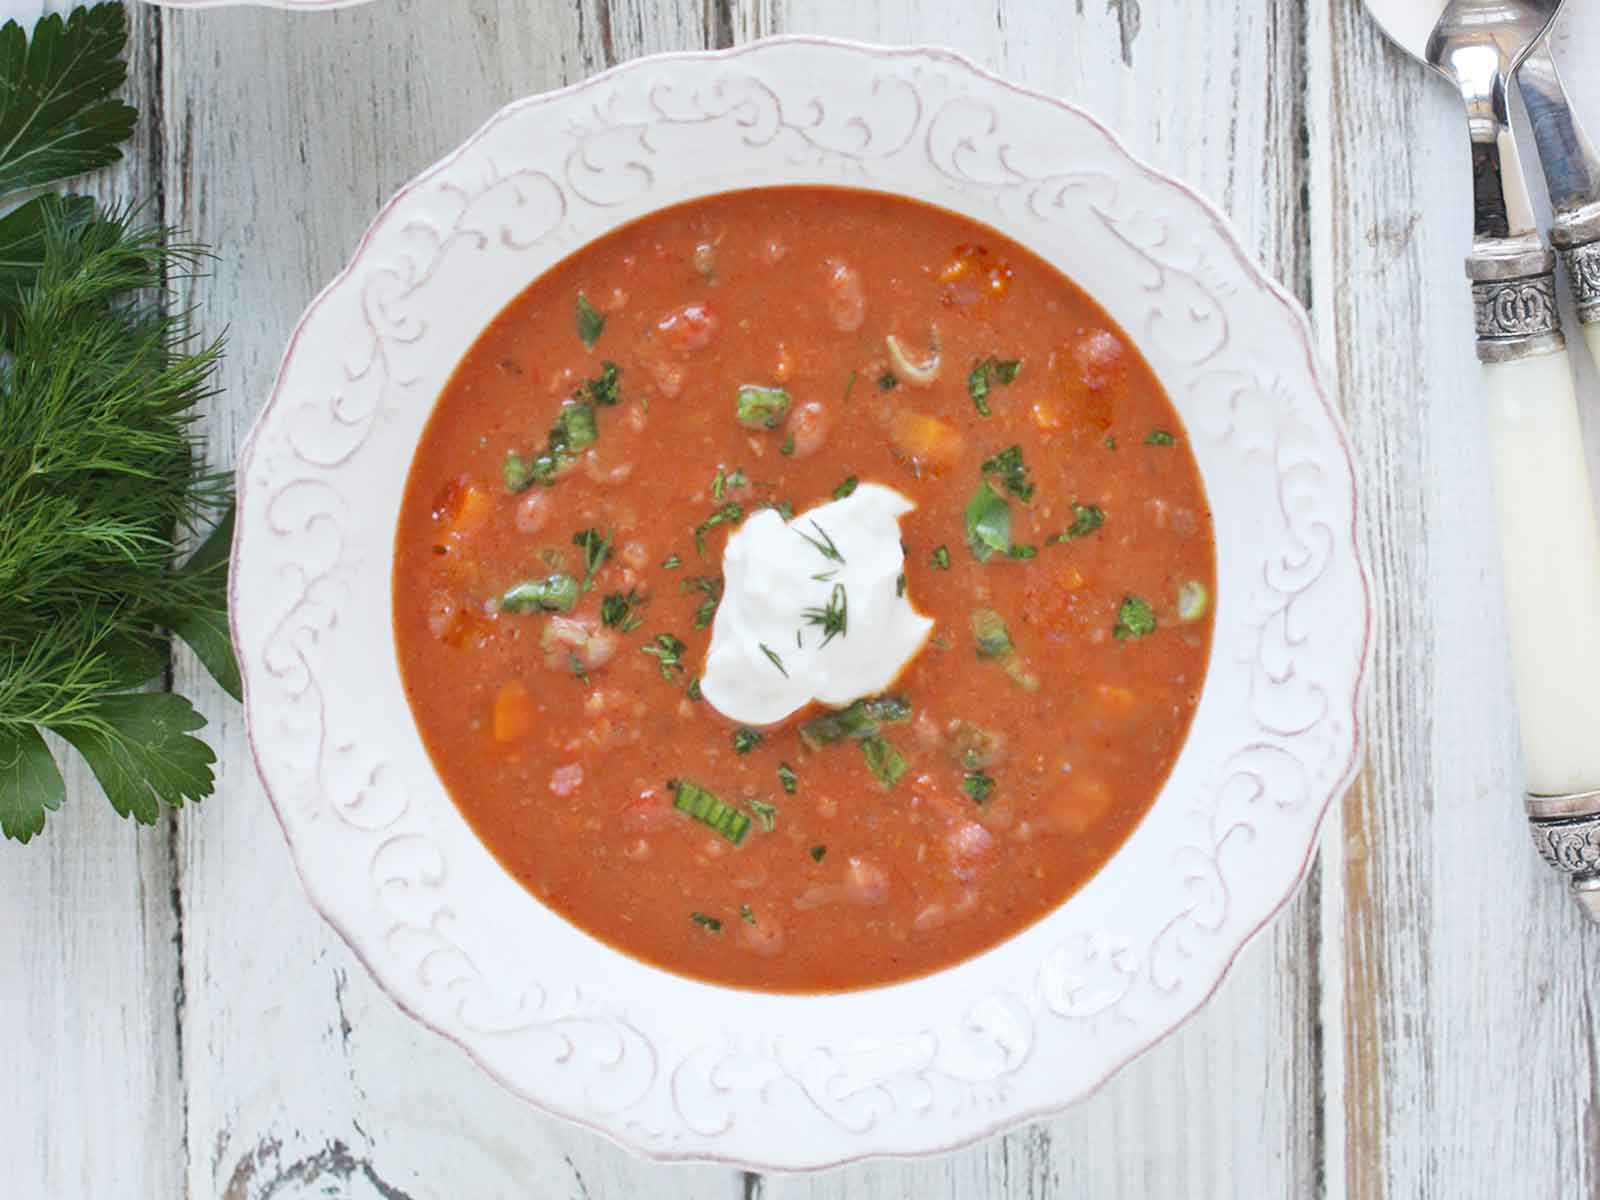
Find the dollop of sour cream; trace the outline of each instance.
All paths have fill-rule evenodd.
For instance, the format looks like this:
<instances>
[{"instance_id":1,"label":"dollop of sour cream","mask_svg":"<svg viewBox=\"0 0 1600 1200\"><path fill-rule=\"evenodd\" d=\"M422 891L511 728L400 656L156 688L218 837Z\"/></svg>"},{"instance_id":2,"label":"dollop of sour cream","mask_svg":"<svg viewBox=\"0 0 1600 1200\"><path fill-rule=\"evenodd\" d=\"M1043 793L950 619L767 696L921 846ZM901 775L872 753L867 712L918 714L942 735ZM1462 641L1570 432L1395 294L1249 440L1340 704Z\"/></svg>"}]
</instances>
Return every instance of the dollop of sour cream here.
<instances>
[{"instance_id":1,"label":"dollop of sour cream","mask_svg":"<svg viewBox=\"0 0 1600 1200\"><path fill-rule=\"evenodd\" d=\"M755 512L729 538L723 556L724 594L715 616L701 687L704 698L726 717L746 725L770 725L816 701L837 707L887 689L925 643L935 622L917 612L900 584L904 560L898 520L916 506L892 487L862 483L850 495L804 512L787 522L773 509Z\"/></svg>"}]
</instances>

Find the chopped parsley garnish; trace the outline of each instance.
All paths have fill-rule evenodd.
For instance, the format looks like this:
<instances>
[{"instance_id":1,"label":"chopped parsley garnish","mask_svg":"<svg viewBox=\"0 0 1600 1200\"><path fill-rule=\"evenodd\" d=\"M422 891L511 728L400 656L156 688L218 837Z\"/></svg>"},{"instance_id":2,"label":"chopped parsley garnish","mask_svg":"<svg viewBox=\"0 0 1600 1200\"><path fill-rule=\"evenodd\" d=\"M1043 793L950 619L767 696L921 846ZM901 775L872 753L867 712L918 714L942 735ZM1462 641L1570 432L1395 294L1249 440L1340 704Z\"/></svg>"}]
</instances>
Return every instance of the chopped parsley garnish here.
<instances>
[{"instance_id":1,"label":"chopped parsley garnish","mask_svg":"<svg viewBox=\"0 0 1600 1200\"><path fill-rule=\"evenodd\" d=\"M728 502L715 511L695 528L695 539L697 550L703 556L706 548L705 541L706 534L719 525L738 522L743 519L745 512L743 505L736 502Z\"/></svg>"},{"instance_id":2,"label":"chopped parsley garnish","mask_svg":"<svg viewBox=\"0 0 1600 1200\"><path fill-rule=\"evenodd\" d=\"M877 386L879 390L887 392L893 390L898 386L899 382L892 372L886 371L877 379Z\"/></svg>"},{"instance_id":3,"label":"chopped parsley garnish","mask_svg":"<svg viewBox=\"0 0 1600 1200\"><path fill-rule=\"evenodd\" d=\"M1024 463L1020 445L1013 445L983 462L980 467L984 475L997 475L1007 492L1024 501L1030 500L1036 488L1029 478L1027 469Z\"/></svg>"},{"instance_id":4,"label":"chopped parsley garnish","mask_svg":"<svg viewBox=\"0 0 1600 1200\"><path fill-rule=\"evenodd\" d=\"M849 374L842 398L846 402L849 400L854 387L857 381L859 372L853 369Z\"/></svg>"},{"instance_id":5,"label":"chopped parsley garnish","mask_svg":"<svg viewBox=\"0 0 1600 1200\"><path fill-rule=\"evenodd\" d=\"M752 925L758 924L752 907L747 903L742 903L739 908L741 919Z\"/></svg>"},{"instance_id":6,"label":"chopped parsley garnish","mask_svg":"<svg viewBox=\"0 0 1600 1200\"><path fill-rule=\"evenodd\" d=\"M550 431L545 449L531 460L514 453L508 453L503 464L503 480L508 490L519 493L537 483L550 483L578 462L578 452L593 444L597 440L598 432L594 408L588 401L569 400L564 402L556 421Z\"/></svg>"},{"instance_id":7,"label":"chopped parsley garnish","mask_svg":"<svg viewBox=\"0 0 1600 1200\"><path fill-rule=\"evenodd\" d=\"M752 798L745 801L761 824L763 831L769 833L775 830L778 810L776 806L770 803L759 799Z\"/></svg>"},{"instance_id":8,"label":"chopped parsley garnish","mask_svg":"<svg viewBox=\"0 0 1600 1200\"><path fill-rule=\"evenodd\" d=\"M824 845L815 845L809 851L810 856L814 862L820 864L824 859L827 853L827 847Z\"/></svg>"},{"instance_id":9,"label":"chopped parsley garnish","mask_svg":"<svg viewBox=\"0 0 1600 1200\"><path fill-rule=\"evenodd\" d=\"M968 381L969 394L979 415L986 417L992 416L988 403L993 381L1008 386L1019 376L1022 366L1021 360L1001 360L992 356L978 362L969 374Z\"/></svg>"},{"instance_id":10,"label":"chopped parsley garnish","mask_svg":"<svg viewBox=\"0 0 1600 1200\"><path fill-rule=\"evenodd\" d=\"M733 731L732 744L736 753L742 755L747 754L764 740L764 736L760 731L742 726Z\"/></svg>"},{"instance_id":11,"label":"chopped parsley garnish","mask_svg":"<svg viewBox=\"0 0 1600 1200\"><path fill-rule=\"evenodd\" d=\"M782 387L770 388L751 385L741 385L738 390L736 417L739 423L748 428L772 430L781 425L789 409L790 397Z\"/></svg>"},{"instance_id":12,"label":"chopped parsley garnish","mask_svg":"<svg viewBox=\"0 0 1600 1200\"><path fill-rule=\"evenodd\" d=\"M572 544L581 547L584 552L585 576L581 589L586 592L592 588L594 576L598 569L610 557L612 536L608 534L603 534L597 527L578 531L572 538Z\"/></svg>"},{"instance_id":13,"label":"chopped parsley garnish","mask_svg":"<svg viewBox=\"0 0 1600 1200\"><path fill-rule=\"evenodd\" d=\"M678 569L682 564L682 560L680 555L673 553L663 560L661 567L668 570Z\"/></svg>"},{"instance_id":14,"label":"chopped parsley garnish","mask_svg":"<svg viewBox=\"0 0 1600 1200\"><path fill-rule=\"evenodd\" d=\"M713 933L719 933L722 929L722 920L699 912L691 912L690 917L691 921Z\"/></svg>"},{"instance_id":15,"label":"chopped parsley garnish","mask_svg":"<svg viewBox=\"0 0 1600 1200\"><path fill-rule=\"evenodd\" d=\"M795 449L795 437L790 433L785 439L780 448L780 454L785 457L793 456Z\"/></svg>"},{"instance_id":16,"label":"chopped parsley garnish","mask_svg":"<svg viewBox=\"0 0 1600 1200\"><path fill-rule=\"evenodd\" d=\"M630 589L629 593L611 593L605 596L601 605L601 618L605 626L619 629L623 632L630 632L642 623L642 618L632 611L643 602L636 589Z\"/></svg>"},{"instance_id":17,"label":"chopped parsley garnish","mask_svg":"<svg viewBox=\"0 0 1600 1200\"><path fill-rule=\"evenodd\" d=\"M1103 526L1105 518L1104 510L1092 505L1081 505L1073 502L1074 521L1066 530L1047 539L1052 544L1060 544L1068 541L1087 536Z\"/></svg>"},{"instance_id":18,"label":"chopped parsley garnish","mask_svg":"<svg viewBox=\"0 0 1600 1200\"><path fill-rule=\"evenodd\" d=\"M811 524L819 536L815 538L801 530L796 529L794 532L808 542L826 559L842 564L846 561L831 538L814 519Z\"/></svg>"},{"instance_id":19,"label":"chopped parsley garnish","mask_svg":"<svg viewBox=\"0 0 1600 1200\"><path fill-rule=\"evenodd\" d=\"M663 678L671 682L675 680L675 673L683 668L682 654L686 648L685 644L672 634L660 634L655 637L651 643L641 647L642 651L657 658Z\"/></svg>"},{"instance_id":20,"label":"chopped parsley garnish","mask_svg":"<svg viewBox=\"0 0 1600 1200\"><path fill-rule=\"evenodd\" d=\"M1030 559L1036 554L1036 548L1029 545L1014 544L1011 540L1011 511L1009 502L985 480L974 495L965 512L966 538L970 550L980 562L988 562L996 553L1015 559Z\"/></svg>"},{"instance_id":21,"label":"chopped parsley garnish","mask_svg":"<svg viewBox=\"0 0 1600 1200\"><path fill-rule=\"evenodd\" d=\"M995 786L995 779L980 770L965 774L963 782L963 788L972 800L979 805L985 804L989 798Z\"/></svg>"},{"instance_id":22,"label":"chopped parsley garnish","mask_svg":"<svg viewBox=\"0 0 1600 1200\"><path fill-rule=\"evenodd\" d=\"M890 741L880 735L874 735L861 741L862 751L869 767L877 778L888 787L894 786L904 774L908 765L903 755Z\"/></svg>"},{"instance_id":23,"label":"chopped parsley garnish","mask_svg":"<svg viewBox=\"0 0 1600 1200\"><path fill-rule=\"evenodd\" d=\"M585 347L592 349L604 330L606 318L591 305L583 291L578 291L575 312L577 332Z\"/></svg>"},{"instance_id":24,"label":"chopped parsley garnish","mask_svg":"<svg viewBox=\"0 0 1600 1200\"><path fill-rule=\"evenodd\" d=\"M759 643L759 647L768 659L785 678L788 678L788 673L779 655L764 643Z\"/></svg>"},{"instance_id":25,"label":"chopped parsley garnish","mask_svg":"<svg viewBox=\"0 0 1600 1200\"><path fill-rule=\"evenodd\" d=\"M1112 435L1108 435L1104 440L1104 444L1107 449L1115 451L1117 448L1116 438Z\"/></svg>"},{"instance_id":26,"label":"chopped parsley garnish","mask_svg":"<svg viewBox=\"0 0 1600 1200\"><path fill-rule=\"evenodd\" d=\"M846 635L848 628L848 608L846 591L843 583L834 583L826 607L813 607L803 610L802 617L807 624L820 627L824 635L821 645L825 647L834 637Z\"/></svg>"},{"instance_id":27,"label":"chopped parsley garnish","mask_svg":"<svg viewBox=\"0 0 1600 1200\"><path fill-rule=\"evenodd\" d=\"M855 475L850 475L835 488L832 494L834 500L842 500L855 492L858 486L859 480Z\"/></svg>"},{"instance_id":28,"label":"chopped parsley garnish","mask_svg":"<svg viewBox=\"0 0 1600 1200\"><path fill-rule=\"evenodd\" d=\"M617 405L620 401L619 381L621 370L616 364L608 360L603 362L600 376L591 378L582 383L574 394L575 398L585 400L598 406L609 407Z\"/></svg>"},{"instance_id":29,"label":"chopped parsley garnish","mask_svg":"<svg viewBox=\"0 0 1600 1200\"><path fill-rule=\"evenodd\" d=\"M691 680L686 690L686 695L689 700L695 702L700 702L703 698L700 683L698 675Z\"/></svg>"},{"instance_id":30,"label":"chopped parsley garnish","mask_svg":"<svg viewBox=\"0 0 1600 1200\"><path fill-rule=\"evenodd\" d=\"M695 576L683 580L681 587L682 592L699 591L705 598L697 608L694 619L694 628L701 629L708 627L712 621L723 594L724 584L721 576Z\"/></svg>"},{"instance_id":31,"label":"chopped parsley garnish","mask_svg":"<svg viewBox=\"0 0 1600 1200\"><path fill-rule=\"evenodd\" d=\"M742 811L721 801L714 793L688 780L669 780L668 787L674 794L674 807L715 831L735 845L741 844L748 831L751 821Z\"/></svg>"},{"instance_id":32,"label":"chopped parsley garnish","mask_svg":"<svg viewBox=\"0 0 1600 1200\"><path fill-rule=\"evenodd\" d=\"M800 727L799 734L801 741L812 750L846 739L862 740L877 735L884 725L903 723L911 719L913 708L904 697L892 694L856 701L844 709L813 718Z\"/></svg>"},{"instance_id":33,"label":"chopped parsley garnish","mask_svg":"<svg viewBox=\"0 0 1600 1200\"><path fill-rule=\"evenodd\" d=\"M941 545L932 552L931 561L934 567L941 570L949 570L951 563L949 551L945 545Z\"/></svg>"},{"instance_id":34,"label":"chopped parsley garnish","mask_svg":"<svg viewBox=\"0 0 1600 1200\"><path fill-rule=\"evenodd\" d=\"M896 587L897 589L897 597L904 597L907 586L907 576L903 572L898 575Z\"/></svg>"},{"instance_id":35,"label":"chopped parsley garnish","mask_svg":"<svg viewBox=\"0 0 1600 1200\"><path fill-rule=\"evenodd\" d=\"M575 606L583 590L576 578L564 573L554 573L543 579L524 581L513 586L502 595L499 602L499 611L516 614L535 612L568 612Z\"/></svg>"},{"instance_id":36,"label":"chopped parsley garnish","mask_svg":"<svg viewBox=\"0 0 1600 1200\"><path fill-rule=\"evenodd\" d=\"M1137 639L1156 632L1157 624L1153 611L1148 601L1136 596L1127 596L1121 605L1118 616L1118 621L1113 631L1114 637L1120 640Z\"/></svg>"},{"instance_id":37,"label":"chopped parsley garnish","mask_svg":"<svg viewBox=\"0 0 1600 1200\"><path fill-rule=\"evenodd\" d=\"M1172 433L1158 429L1150 432L1144 439L1144 444L1152 446L1171 446L1176 444L1176 438Z\"/></svg>"},{"instance_id":38,"label":"chopped parsley garnish","mask_svg":"<svg viewBox=\"0 0 1600 1200\"><path fill-rule=\"evenodd\" d=\"M792 767L786 762L781 762L777 770L777 774L784 793L792 795L796 793L798 784L798 776Z\"/></svg>"}]
</instances>

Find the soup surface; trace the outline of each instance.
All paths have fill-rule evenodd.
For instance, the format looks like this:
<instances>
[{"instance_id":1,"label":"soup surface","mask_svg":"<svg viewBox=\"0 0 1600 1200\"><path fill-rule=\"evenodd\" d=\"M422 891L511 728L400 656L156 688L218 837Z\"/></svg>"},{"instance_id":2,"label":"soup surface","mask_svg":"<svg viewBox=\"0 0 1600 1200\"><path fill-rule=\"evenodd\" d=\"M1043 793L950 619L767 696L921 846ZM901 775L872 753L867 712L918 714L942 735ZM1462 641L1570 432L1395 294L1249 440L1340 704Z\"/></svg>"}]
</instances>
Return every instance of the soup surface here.
<instances>
[{"instance_id":1,"label":"soup surface","mask_svg":"<svg viewBox=\"0 0 1600 1200\"><path fill-rule=\"evenodd\" d=\"M484 843L535 896L596 937L645 961L704 980L768 990L825 991L884 984L941 968L993 946L1058 907L1115 852L1153 802L1181 747L1202 686L1211 633L1214 550L1206 497L1180 422L1148 365L1094 301L1025 248L970 220L891 196L831 189L776 189L720 195L654 214L591 244L535 282L482 334L443 392L410 469L397 536L393 611L402 673L419 729L447 788ZM901 520L904 594L936 627L891 688L841 711L813 706L768 729L745 728L717 713L697 686L722 590L722 552L729 534L763 506L799 514L869 481L896 489L917 506Z\"/></svg>"}]
</instances>

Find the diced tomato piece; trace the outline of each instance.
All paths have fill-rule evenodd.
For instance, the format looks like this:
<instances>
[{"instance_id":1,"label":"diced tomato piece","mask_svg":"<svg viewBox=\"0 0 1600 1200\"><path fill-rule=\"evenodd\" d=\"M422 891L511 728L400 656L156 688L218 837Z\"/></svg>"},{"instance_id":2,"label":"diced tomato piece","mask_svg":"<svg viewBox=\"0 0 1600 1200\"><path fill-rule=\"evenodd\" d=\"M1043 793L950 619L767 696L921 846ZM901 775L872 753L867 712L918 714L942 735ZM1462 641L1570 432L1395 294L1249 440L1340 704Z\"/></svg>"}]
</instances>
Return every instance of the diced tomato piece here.
<instances>
[{"instance_id":1,"label":"diced tomato piece","mask_svg":"<svg viewBox=\"0 0 1600 1200\"><path fill-rule=\"evenodd\" d=\"M537 724L537 709L528 688L520 680L514 680L500 687L494 702L492 720L493 737L499 744L508 744L522 740L534 732Z\"/></svg>"}]
</instances>

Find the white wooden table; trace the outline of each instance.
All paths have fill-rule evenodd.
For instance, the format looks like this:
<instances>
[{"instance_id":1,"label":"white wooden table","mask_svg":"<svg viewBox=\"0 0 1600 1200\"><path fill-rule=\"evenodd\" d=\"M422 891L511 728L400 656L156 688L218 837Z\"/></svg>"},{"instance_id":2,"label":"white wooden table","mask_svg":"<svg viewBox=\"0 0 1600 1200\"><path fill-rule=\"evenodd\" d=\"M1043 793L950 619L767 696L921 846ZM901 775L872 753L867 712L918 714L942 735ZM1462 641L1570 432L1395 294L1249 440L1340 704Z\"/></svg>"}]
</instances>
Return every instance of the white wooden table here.
<instances>
[{"instance_id":1,"label":"white wooden table","mask_svg":"<svg viewBox=\"0 0 1600 1200\"><path fill-rule=\"evenodd\" d=\"M721 46L785 30L954 46L1001 74L1092 107L1145 158L1194 182L1228 211L1262 260L1309 305L1356 445L1379 619L1366 772L1330 824L1310 883L1200 1016L1080 1108L934 1162L866 1165L812 1178L762 1178L724 1169L655 1167L525 1107L391 1005L306 901L249 760L238 711L183 657L176 684L201 701L222 757L218 795L145 831L121 824L75 765L70 803L32 846L0 845L0 1122L7 1159L0 1194L20 1200L630 1198L1452 1197L1600 1197L1600 943L1527 844L1481 417L1461 261L1470 235L1468 157L1449 91L1385 46L1351 0L380 0L367 7L313 17L246 9L176 13L136 6L131 94L144 115L136 152L113 186L216 248L221 258L195 296L204 332L231 331L225 383L206 430L215 459L231 463L302 307L340 267L380 202L506 102L650 51ZM1600 10L1580 0L1560 29L1558 50L1596 125L1600 119ZM62 0L0 0L28 18ZM1600 419L1600 387L1589 373L1586 417Z\"/></svg>"}]
</instances>

